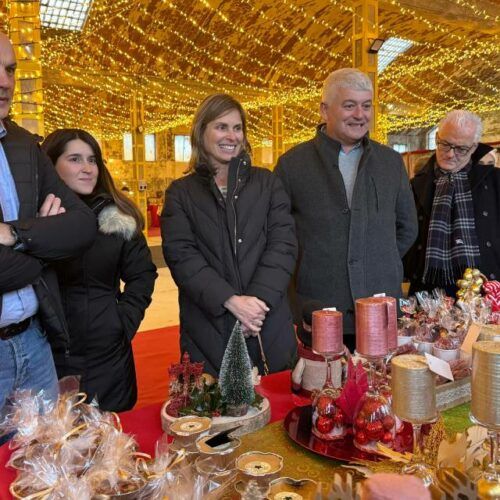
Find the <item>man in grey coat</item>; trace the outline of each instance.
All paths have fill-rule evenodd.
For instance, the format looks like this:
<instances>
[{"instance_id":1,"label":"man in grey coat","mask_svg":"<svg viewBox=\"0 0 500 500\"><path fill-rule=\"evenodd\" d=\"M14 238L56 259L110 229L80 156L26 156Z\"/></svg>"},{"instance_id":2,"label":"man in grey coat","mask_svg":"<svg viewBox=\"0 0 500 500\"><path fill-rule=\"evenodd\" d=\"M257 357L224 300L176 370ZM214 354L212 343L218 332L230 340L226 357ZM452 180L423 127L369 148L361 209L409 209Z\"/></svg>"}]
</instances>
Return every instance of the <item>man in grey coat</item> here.
<instances>
[{"instance_id":1,"label":"man in grey coat","mask_svg":"<svg viewBox=\"0 0 500 500\"><path fill-rule=\"evenodd\" d=\"M402 258L417 237L417 220L415 206L406 171L400 155L392 149L369 139L368 132L373 110L373 90L371 80L358 69L345 68L332 72L324 82L320 112L324 123L318 126L316 135L312 140L299 144L280 157L275 171L282 181L291 199L292 213L295 219L299 244L299 257L293 285L292 305L296 324L300 326L302 305L308 300L318 300L344 313L344 342L352 350L355 346L354 300L382 292L393 297L400 297L403 274Z\"/></svg>"}]
</instances>

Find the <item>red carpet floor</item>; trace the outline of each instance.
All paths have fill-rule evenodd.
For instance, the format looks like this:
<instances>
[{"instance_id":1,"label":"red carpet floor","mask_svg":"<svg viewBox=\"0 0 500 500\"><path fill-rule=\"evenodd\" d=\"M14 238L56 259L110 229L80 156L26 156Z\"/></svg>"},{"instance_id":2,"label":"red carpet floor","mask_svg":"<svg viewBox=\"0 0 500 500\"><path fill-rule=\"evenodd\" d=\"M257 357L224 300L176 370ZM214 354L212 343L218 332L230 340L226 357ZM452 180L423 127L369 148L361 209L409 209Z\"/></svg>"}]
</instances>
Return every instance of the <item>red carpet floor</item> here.
<instances>
[{"instance_id":1,"label":"red carpet floor","mask_svg":"<svg viewBox=\"0 0 500 500\"><path fill-rule=\"evenodd\" d=\"M132 343L136 368L136 372L138 385L138 399L135 408L140 408L155 403L163 402L167 399L168 389L168 369L171 364L179 362L180 358L179 339L179 326L173 326L158 329L145 331L137 333Z\"/></svg>"}]
</instances>

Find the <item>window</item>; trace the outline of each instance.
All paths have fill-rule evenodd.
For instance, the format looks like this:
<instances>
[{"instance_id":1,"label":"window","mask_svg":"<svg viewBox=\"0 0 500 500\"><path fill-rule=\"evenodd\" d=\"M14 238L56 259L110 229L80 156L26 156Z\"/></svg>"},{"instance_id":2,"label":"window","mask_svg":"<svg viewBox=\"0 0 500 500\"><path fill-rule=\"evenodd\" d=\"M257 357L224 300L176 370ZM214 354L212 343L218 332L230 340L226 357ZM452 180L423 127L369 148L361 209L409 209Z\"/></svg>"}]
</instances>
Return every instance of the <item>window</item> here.
<instances>
[{"instance_id":1,"label":"window","mask_svg":"<svg viewBox=\"0 0 500 500\"><path fill-rule=\"evenodd\" d=\"M175 156L174 157L176 162L189 162L191 155L191 149L190 140L189 136L185 135L176 135L174 141L174 152Z\"/></svg>"},{"instance_id":2,"label":"window","mask_svg":"<svg viewBox=\"0 0 500 500\"><path fill-rule=\"evenodd\" d=\"M392 37L385 41L378 53L378 58L377 62L378 64L378 74L382 73L386 67L390 64L400 55L409 49L413 44L413 42L408 40Z\"/></svg>"},{"instance_id":3,"label":"window","mask_svg":"<svg viewBox=\"0 0 500 500\"><path fill-rule=\"evenodd\" d=\"M408 148L406 144L404 144L398 143L400 144L395 144L392 146L394 150L400 153L404 153L407 152Z\"/></svg>"},{"instance_id":4,"label":"window","mask_svg":"<svg viewBox=\"0 0 500 500\"><path fill-rule=\"evenodd\" d=\"M145 161L149 161L151 162L156 161L156 138L155 134L145 134L144 137L145 157Z\"/></svg>"},{"instance_id":5,"label":"window","mask_svg":"<svg viewBox=\"0 0 500 500\"><path fill-rule=\"evenodd\" d=\"M437 126L434 126L427 134L426 142L427 144L427 149L432 150L436 149L436 140Z\"/></svg>"},{"instance_id":6,"label":"window","mask_svg":"<svg viewBox=\"0 0 500 500\"><path fill-rule=\"evenodd\" d=\"M86 21L93 0L42 0L40 4L40 13L41 23L43 27L56 28L77 31L81 31Z\"/></svg>"},{"instance_id":7,"label":"window","mask_svg":"<svg viewBox=\"0 0 500 500\"><path fill-rule=\"evenodd\" d=\"M132 161L133 159L133 149L132 134L130 133L124 133L123 136L123 160L126 161Z\"/></svg>"}]
</instances>

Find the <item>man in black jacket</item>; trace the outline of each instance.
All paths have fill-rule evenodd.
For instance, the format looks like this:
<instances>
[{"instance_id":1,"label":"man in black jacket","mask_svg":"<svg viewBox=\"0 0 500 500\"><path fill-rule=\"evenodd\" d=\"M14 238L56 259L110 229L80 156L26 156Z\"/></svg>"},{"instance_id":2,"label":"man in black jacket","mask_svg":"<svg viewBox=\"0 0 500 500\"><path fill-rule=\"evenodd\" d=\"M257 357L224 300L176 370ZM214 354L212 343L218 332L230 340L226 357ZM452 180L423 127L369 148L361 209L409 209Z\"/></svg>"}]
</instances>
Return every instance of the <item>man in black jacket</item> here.
<instances>
[{"instance_id":1,"label":"man in black jacket","mask_svg":"<svg viewBox=\"0 0 500 500\"><path fill-rule=\"evenodd\" d=\"M57 397L57 380L49 340L63 351L67 346L68 334L62 310L55 277L46 263L75 255L92 243L96 230L96 221L92 213L65 185L58 177L50 161L40 150L36 137L7 119L14 91L16 62L14 50L7 35L0 33L0 400L0 411L11 393L18 389L44 390L46 398L51 399Z\"/></svg>"},{"instance_id":2,"label":"man in black jacket","mask_svg":"<svg viewBox=\"0 0 500 500\"><path fill-rule=\"evenodd\" d=\"M480 117L468 111L454 110L447 114L439 123L436 139L436 152L411 181L418 213L419 233L417 240L405 258L405 273L411 282L410 294L419 290L443 287L451 294L456 292L455 284L467 267L478 268L491 280L500 280L500 170L491 165L479 165L480 159L494 148L480 143L482 124Z\"/></svg>"}]
</instances>

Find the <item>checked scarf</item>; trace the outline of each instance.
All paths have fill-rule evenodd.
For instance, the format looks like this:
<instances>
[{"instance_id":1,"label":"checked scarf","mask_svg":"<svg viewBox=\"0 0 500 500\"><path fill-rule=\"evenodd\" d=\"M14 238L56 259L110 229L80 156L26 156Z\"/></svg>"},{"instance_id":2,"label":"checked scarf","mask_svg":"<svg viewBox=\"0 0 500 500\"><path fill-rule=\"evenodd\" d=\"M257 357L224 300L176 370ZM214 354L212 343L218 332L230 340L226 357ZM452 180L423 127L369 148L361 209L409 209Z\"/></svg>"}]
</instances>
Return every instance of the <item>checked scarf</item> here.
<instances>
[{"instance_id":1,"label":"checked scarf","mask_svg":"<svg viewBox=\"0 0 500 500\"><path fill-rule=\"evenodd\" d=\"M424 283L437 286L453 285L467 267L478 267L480 254L475 225L472 195L468 178L468 167L454 173L445 173L436 167L435 171L437 178L428 235L423 278Z\"/></svg>"}]
</instances>

